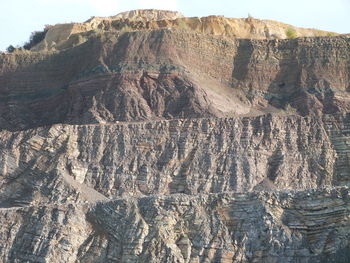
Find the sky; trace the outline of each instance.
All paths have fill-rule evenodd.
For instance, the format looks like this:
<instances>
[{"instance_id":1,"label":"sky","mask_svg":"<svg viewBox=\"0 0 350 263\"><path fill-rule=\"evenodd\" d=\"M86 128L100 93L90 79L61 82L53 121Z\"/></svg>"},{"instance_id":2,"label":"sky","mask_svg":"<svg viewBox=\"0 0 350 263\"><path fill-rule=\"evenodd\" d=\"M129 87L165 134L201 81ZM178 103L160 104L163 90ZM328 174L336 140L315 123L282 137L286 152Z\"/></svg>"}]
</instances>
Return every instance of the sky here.
<instances>
[{"instance_id":1,"label":"sky","mask_svg":"<svg viewBox=\"0 0 350 263\"><path fill-rule=\"evenodd\" d=\"M350 33L350 0L229 0L110 0L0 0L0 7L1 11L0 22L0 50L4 50L10 45L23 45L29 38L31 32L42 30L46 24L54 25L58 23L81 22L85 21L92 16L108 16L115 15L121 12L136 9L155 9L176 10L189 17L195 16L222 15L226 17L247 17L249 13L254 18L275 20L300 27L314 28L341 33Z\"/></svg>"}]
</instances>

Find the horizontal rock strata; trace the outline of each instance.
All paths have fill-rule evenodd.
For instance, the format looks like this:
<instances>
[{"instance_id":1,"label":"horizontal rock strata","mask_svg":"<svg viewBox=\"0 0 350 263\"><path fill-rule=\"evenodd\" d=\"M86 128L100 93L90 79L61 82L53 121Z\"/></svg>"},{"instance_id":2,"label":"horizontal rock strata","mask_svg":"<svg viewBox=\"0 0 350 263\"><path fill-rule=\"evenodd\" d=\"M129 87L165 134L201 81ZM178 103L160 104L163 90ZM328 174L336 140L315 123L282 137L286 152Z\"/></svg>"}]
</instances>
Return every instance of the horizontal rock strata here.
<instances>
[{"instance_id":1,"label":"horizontal rock strata","mask_svg":"<svg viewBox=\"0 0 350 263\"><path fill-rule=\"evenodd\" d=\"M223 193L219 194L190 196L186 195L156 196L141 198L118 199L93 205L52 205L18 208L0 209L0 219L1 241L0 256L4 262L224 262L348 262L349 254L349 232L350 228L349 213L350 206L349 199L349 188L338 188L330 190L297 192L256 192L241 194Z\"/></svg>"},{"instance_id":2,"label":"horizontal rock strata","mask_svg":"<svg viewBox=\"0 0 350 263\"><path fill-rule=\"evenodd\" d=\"M37 52L0 55L0 127L12 130L23 129L58 123L83 124L117 121L132 121L183 118L248 116L270 113L284 114L286 112L294 112L303 116L341 113L350 111L349 85L350 39L345 37L311 38L292 40L227 40L188 32L161 30L146 32L135 32L120 34L104 34L92 38L86 43L75 48L56 53Z\"/></svg>"}]
</instances>

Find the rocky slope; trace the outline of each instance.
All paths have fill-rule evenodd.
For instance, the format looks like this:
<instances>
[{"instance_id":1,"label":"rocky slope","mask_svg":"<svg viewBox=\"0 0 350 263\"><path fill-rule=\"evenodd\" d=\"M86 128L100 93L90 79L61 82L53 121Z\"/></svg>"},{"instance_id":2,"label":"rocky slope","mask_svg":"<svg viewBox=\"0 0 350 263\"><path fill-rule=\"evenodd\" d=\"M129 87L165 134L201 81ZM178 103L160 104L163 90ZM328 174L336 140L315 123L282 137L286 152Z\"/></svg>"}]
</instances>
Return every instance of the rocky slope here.
<instances>
[{"instance_id":1,"label":"rocky slope","mask_svg":"<svg viewBox=\"0 0 350 263\"><path fill-rule=\"evenodd\" d=\"M289 26L276 22L251 19L230 19L221 17L187 18L174 11L137 10L108 18L93 18L82 24L59 25L49 30L45 39L30 51L0 54L0 255L2 262L274 262L349 262L350 208L349 203L350 159L350 39L346 36L305 37L296 39L281 39ZM323 33L305 29L297 29L299 35L312 36ZM273 32L284 32L280 37L272 36ZM266 28L263 34L259 26Z\"/></svg>"}]
</instances>

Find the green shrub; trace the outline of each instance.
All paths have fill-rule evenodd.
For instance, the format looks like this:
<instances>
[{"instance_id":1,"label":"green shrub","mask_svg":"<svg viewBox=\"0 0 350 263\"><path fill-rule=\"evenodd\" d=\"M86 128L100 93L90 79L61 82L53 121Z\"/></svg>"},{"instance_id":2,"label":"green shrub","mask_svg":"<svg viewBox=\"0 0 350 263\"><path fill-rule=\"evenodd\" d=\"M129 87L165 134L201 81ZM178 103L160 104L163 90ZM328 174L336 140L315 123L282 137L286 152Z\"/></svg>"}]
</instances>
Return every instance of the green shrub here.
<instances>
[{"instance_id":1,"label":"green shrub","mask_svg":"<svg viewBox=\"0 0 350 263\"><path fill-rule=\"evenodd\" d=\"M288 39L293 39L298 37L297 34L298 33L294 30L296 29L290 28L289 27L286 31L286 35Z\"/></svg>"}]
</instances>

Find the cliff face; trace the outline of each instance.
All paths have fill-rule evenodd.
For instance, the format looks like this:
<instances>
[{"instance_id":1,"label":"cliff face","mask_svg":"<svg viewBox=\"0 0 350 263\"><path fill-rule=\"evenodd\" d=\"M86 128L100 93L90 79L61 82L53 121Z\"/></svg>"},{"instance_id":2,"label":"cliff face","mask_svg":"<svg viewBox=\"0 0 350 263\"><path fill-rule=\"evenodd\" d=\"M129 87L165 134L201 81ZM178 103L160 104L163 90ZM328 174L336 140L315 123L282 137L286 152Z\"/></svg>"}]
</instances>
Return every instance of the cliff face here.
<instances>
[{"instance_id":1,"label":"cliff face","mask_svg":"<svg viewBox=\"0 0 350 263\"><path fill-rule=\"evenodd\" d=\"M0 214L0 231L7 234L0 236L2 258L3 262L297 262L348 262L349 256L349 188L341 188L336 190L313 191L293 193L253 193L235 194L231 193L193 196L177 195L120 199L91 206L57 205L1 209Z\"/></svg>"},{"instance_id":2,"label":"cliff face","mask_svg":"<svg viewBox=\"0 0 350 263\"><path fill-rule=\"evenodd\" d=\"M4 202L9 204L38 202L66 198L74 191L84 197L85 186L109 198L131 195L135 196L161 194L185 193L191 195L202 193L217 193L231 191L244 192L254 190L290 190L347 185L350 177L349 162L349 136L346 124L350 121L348 115L333 117L325 116L323 120L318 118L302 118L297 116L283 117L275 117L269 115L251 118L180 120L122 124L86 125L58 125L12 133L4 131L1 134L2 161L0 166L3 177L1 195ZM75 186L67 192L60 183L70 184L70 180L83 185L84 189ZM60 191L56 193L58 187Z\"/></svg>"},{"instance_id":3,"label":"cliff face","mask_svg":"<svg viewBox=\"0 0 350 263\"><path fill-rule=\"evenodd\" d=\"M210 20L231 26L229 19L214 17L200 19L202 31L168 25L183 20L191 27L196 19L183 18L179 13L148 10L139 10L108 18L92 18L84 24L59 26L55 28L60 48L41 49L54 34L49 31L44 41L31 51L0 55L0 257L3 262L268 262L349 262L350 114L350 41L347 36L286 39L240 39L214 33L204 22ZM134 29L131 33L117 29L122 21ZM86 30L87 25L100 28L100 32ZM67 27L82 30L71 34Z\"/></svg>"},{"instance_id":4,"label":"cliff face","mask_svg":"<svg viewBox=\"0 0 350 263\"><path fill-rule=\"evenodd\" d=\"M57 53L35 52L29 53L5 54L1 55L0 102L1 115L0 126L9 129L20 129L58 123L95 123L121 121L203 117L227 117L247 115L257 115L269 112L282 114L295 111L301 115L348 112L350 106L349 87L349 39L345 37L307 38L292 40L227 40L184 31L161 30L148 32L135 32L119 34L104 33L94 37L80 46Z\"/></svg>"}]
</instances>

